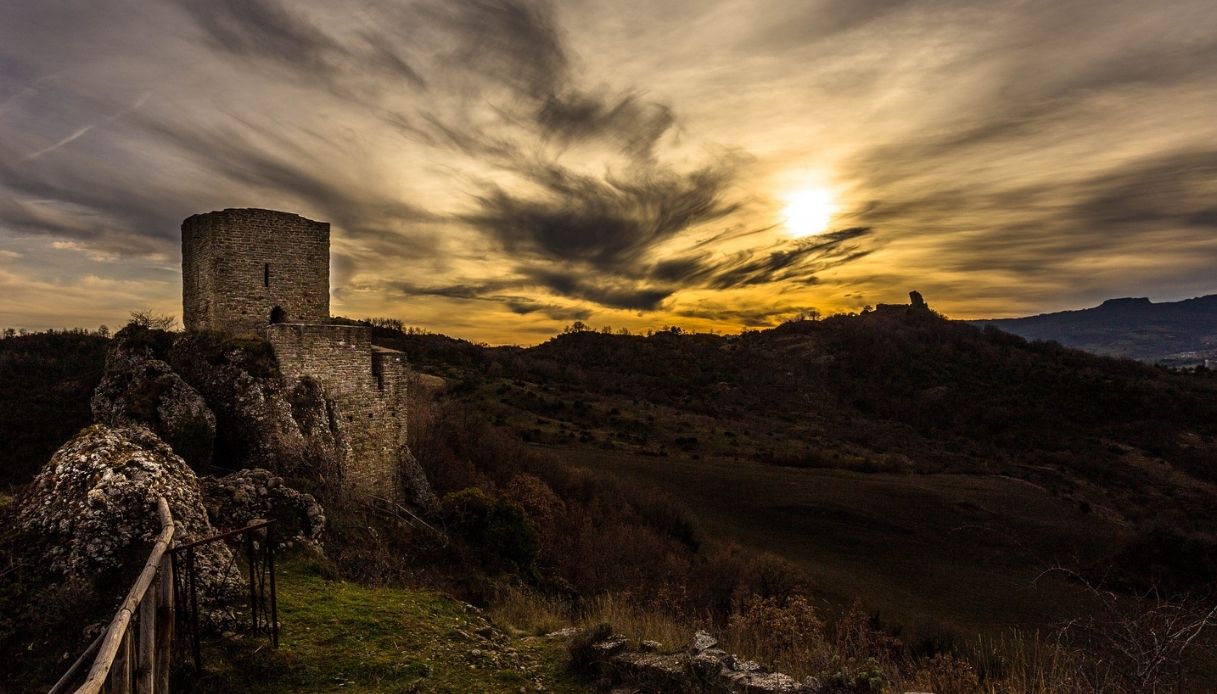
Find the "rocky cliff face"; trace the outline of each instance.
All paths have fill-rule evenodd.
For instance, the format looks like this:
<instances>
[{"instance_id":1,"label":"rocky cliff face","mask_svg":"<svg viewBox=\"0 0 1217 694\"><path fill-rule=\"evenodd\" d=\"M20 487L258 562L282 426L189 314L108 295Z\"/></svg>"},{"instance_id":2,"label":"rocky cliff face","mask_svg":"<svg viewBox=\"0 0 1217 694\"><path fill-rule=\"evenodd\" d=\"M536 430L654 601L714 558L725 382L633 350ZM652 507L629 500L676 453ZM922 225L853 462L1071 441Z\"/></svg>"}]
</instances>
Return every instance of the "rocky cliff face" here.
<instances>
[{"instance_id":1,"label":"rocky cliff face","mask_svg":"<svg viewBox=\"0 0 1217 694\"><path fill-rule=\"evenodd\" d=\"M241 528L259 519L274 520L273 534L278 541L302 542L316 547L320 545L325 527L325 512L312 495L300 492L287 486L283 479L264 469L247 469L222 477L202 477L201 482L206 510L213 524L222 531Z\"/></svg>"},{"instance_id":2,"label":"rocky cliff face","mask_svg":"<svg viewBox=\"0 0 1217 694\"><path fill-rule=\"evenodd\" d=\"M289 388L279 373L268 344L253 340L230 340L207 332L176 336L167 356L172 368L199 392L214 414L217 424L216 443L212 461L214 470L263 468L285 476L312 479L324 484L334 476L344 453L345 440L331 406L317 389Z\"/></svg>"}]
</instances>

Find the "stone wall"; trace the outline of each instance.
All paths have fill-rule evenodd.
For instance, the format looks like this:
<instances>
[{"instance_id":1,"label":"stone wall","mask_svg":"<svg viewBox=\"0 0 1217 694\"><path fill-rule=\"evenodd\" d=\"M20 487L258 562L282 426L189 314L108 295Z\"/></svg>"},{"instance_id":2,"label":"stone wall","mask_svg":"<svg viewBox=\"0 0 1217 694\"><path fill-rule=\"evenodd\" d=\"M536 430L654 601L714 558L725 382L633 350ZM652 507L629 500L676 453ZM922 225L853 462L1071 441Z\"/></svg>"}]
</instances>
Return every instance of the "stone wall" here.
<instances>
[{"instance_id":1,"label":"stone wall","mask_svg":"<svg viewBox=\"0 0 1217 694\"><path fill-rule=\"evenodd\" d=\"M329 317L329 224L310 220L294 214L260 209L227 209L188 217L182 224L183 321L187 330L217 330L237 333L260 332L271 320L274 311L279 322L326 323Z\"/></svg>"},{"instance_id":2,"label":"stone wall","mask_svg":"<svg viewBox=\"0 0 1217 694\"><path fill-rule=\"evenodd\" d=\"M406 449L406 364L402 353L372 346L368 329L357 326L330 325L277 324L266 327L267 339L274 348L282 374L291 384L307 376L318 382L327 398L333 401L348 447L342 469L342 485L355 493L378 496L396 501L399 495L397 471Z\"/></svg>"}]
</instances>

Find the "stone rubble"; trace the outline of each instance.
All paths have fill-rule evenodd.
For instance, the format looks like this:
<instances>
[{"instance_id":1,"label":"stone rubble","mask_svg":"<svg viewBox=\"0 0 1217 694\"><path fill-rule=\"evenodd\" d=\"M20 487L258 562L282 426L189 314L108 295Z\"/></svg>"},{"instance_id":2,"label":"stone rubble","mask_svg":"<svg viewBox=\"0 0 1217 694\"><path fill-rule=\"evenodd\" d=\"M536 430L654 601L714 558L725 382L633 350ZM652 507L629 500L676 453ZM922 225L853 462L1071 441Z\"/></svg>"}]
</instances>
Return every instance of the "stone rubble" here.
<instances>
[{"instance_id":1,"label":"stone rubble","mask_svg":"<svg viewBox=\"0 0 1217 694\"><path fill-rule=\"evenodd\" d=\"M205 506L211 523L222 531L241 528L259 519L274 520L272 531L279 542L299 542L319 548L324 533L326 520L323 509L312 495L300 492L286 485L282 478L265 469L256 468L238 471L222 477L200 477Z\"/></svg>"},{"instance_id":2,"label":"stone rubble","mask_svg":"<svg viewBox=\"0 0 1217 694\"><path fill-rule=\"evenodd\" d=\"M697 631L682 652L667 654L657 653L660 644L645 641L633 650L625 637L611 632L603 626L574 635L571 642L572 658L582 663L591 663L602 684L616 692L642 694L825 694L826 690L813 677L798 681L786 674L771 672L754 661L740 659L718 648L718 641L705 631Z\"/></svg>"}]
</instances>

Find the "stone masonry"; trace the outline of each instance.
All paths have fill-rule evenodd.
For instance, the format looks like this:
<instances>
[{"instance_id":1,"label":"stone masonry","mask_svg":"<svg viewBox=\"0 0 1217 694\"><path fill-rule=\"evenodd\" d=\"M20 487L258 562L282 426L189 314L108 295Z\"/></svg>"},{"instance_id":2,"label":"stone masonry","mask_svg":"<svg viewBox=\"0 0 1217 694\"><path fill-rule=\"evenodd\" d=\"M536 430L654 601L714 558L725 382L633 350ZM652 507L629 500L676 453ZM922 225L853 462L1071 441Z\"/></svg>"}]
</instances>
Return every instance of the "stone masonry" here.
<instances>
[{"instance_id":1,"label":"stone masonry","mask_svg":"<svg viewBox=\"0 0 1217 694\"><path fill-rule=\"evenodd\" d=\"M397 470L406 450L406 365L403 353L372 346L367 327L329 324L329 223L311 221L294 214L257 209L230 209L191 216L182 225L184 323L187 329L260 334L272 344L281 372L290 384L307 377L313 379L334 404L347 445L340 471L343 488L358 494L396 500L400 498Z\"/></svg>"}]
</instances>

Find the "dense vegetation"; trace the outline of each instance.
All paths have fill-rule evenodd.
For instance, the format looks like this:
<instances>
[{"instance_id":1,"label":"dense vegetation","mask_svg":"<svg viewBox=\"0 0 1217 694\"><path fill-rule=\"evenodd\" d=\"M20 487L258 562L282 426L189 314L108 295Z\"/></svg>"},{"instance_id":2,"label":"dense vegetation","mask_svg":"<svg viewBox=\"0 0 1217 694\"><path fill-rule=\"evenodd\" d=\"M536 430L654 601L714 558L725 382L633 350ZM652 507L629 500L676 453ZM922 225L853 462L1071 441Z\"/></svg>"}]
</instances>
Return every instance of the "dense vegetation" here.
<instances>
[{"instance_id":1,"label":"dense vegetation","mask_svg":"<svg viewBox=\"0 0 1217 694\"><path fill-rule=\"evenodd\" d=\"M90 398L102 375L108 339L102 335L80 331L54 331L25 335L12 335L0 340L0 441L0 487L27 483L59 446L79 430L91 422Z\"/></svg>"}]
</instances>

